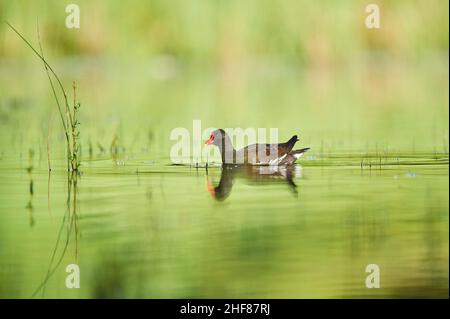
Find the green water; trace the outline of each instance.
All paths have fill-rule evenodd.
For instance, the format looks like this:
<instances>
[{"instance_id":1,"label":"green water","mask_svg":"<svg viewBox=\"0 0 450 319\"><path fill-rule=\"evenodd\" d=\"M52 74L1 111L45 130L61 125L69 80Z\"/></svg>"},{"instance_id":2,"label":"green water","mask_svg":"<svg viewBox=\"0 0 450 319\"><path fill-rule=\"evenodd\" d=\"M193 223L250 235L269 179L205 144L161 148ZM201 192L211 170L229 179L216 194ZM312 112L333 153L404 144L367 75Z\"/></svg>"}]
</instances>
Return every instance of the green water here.
<instances>
[{"instance_id":1,"label":"green water","mask_svg":"<svg viewBox=\"0 0 450 319\"><path fill-rule=\"evenodd\" d=\"M166 166L163 159L148 165L144 159L134 159L123 165L115 165L107 160L86 161L81 175L71 177L62 172L47 173L44 169L33 170L31 176L23 169L4 169L6 159L2 160L0 191L1 228L0 293L2 297L30 297L34 292L36 297L106 297L171 298L218 297L222 298L285 297L448 297L448 164L448 160L436 160L432 154L422 154L425 165L388 165L362 169L358 166L316 165L317 160L305 159L294 171L295 189L281 176L239 173L233 176L233 184L226 200L217 201L208 185L218 186L222 173L220 168L197 168ZM379 265L381 273L381 289L365 288L365 266L374 263ZM80 289L65 288L65 267L73 262L80 266ZM29 182L33 181L33 195L29 191Z\"/></svg>"}]
</instances>

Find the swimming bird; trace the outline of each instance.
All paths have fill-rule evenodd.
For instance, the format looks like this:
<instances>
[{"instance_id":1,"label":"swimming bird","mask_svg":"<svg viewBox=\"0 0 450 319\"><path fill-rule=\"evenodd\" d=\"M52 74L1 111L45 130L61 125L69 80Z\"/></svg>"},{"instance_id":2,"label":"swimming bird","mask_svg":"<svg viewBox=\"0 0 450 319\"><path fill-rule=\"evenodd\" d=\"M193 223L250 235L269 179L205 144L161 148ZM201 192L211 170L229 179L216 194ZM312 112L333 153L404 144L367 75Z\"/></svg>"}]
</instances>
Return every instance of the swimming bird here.
<instances>
[{"instance_id":1,"label":"swimming bird","mask_svg":"<svg viewBox=\"0 0 450 319\"><path fill-rule=\"evenodd\" d=\"M218 146L219 148L223 165L224 164L264 165L291 165L307 151L311 148L305 148L297 150L292 150L298 139L297 135L295 135L285 143L271 144L251 144L239 150L234 149L230 136L222 129L217 129L211 133L210 137L204 144Z\"/></svg>"}]
</instances>

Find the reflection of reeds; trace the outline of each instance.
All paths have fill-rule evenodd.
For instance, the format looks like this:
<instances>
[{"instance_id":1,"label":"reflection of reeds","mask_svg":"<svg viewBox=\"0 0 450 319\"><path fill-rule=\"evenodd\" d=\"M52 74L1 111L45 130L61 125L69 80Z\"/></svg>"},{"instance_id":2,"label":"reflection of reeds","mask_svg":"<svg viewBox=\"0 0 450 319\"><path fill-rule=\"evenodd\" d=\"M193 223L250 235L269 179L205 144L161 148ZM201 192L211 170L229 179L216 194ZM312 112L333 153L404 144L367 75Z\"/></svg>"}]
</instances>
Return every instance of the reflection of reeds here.
<instances>
[{"instance_id":1,"label":"reflection of reeds","mask_svg":"<svg viewBox=\"0 0 450 319\"><path fill-rule=\"evenodd\" d=\"M78 172L70 172L68 175L66 211L63 217L56 240L55 246L52 253L48 269L45 278L33 293L31 297L35 297L41 290L44 295L46 285L48 281L58 268L62 262L68 248L72 231L74 231L75 239L75 261L78 261L79 246L78 241L79 234L77 208L77 186ZM67 226L67 232L65 241L63 245L58 259L56 259L58 248L60 245L61 239L63 232L64 226Z\"/></svg>"},{"instance_id":2,"label":"reflection of reeds","mask_svg":"<svg viewBox=\"0 0 450 319\"><path fill-rule=\"evenodd\" d=\"M29 153L29 165L26 170L27 170L29 177L29 200L26 206L26 208L29 212L29 218L30 226L31 228L34 224L33 211L34 210L33 205L34 185L33 177L32 176L33 166L34 150L30 148Z\"/></svg>"},{"instance_id":3,"label":"reflection of reeds","mask_svg":"<svg viewBox=\"0 0 450 319\"><path fill-rule=\"evenodd\" d=\"M80 165L79 156L79 146L77 141L79 136L77 113L80 105L76 100L76 87L74 82L73 89L73 93L74 99L72 109L69 105L67 94L61 81L57 74L45 59L40 39L39 27L37 27L38 38L40 53L36 50L26 38L10 24L6 22L9 27L26 43L39 58L43 62L52 91L59 113L64 130L67 148L67 162L68 170L77 171ZM65 118L61 106L51 75L55 78L64 98L65 112Z\"/></svg>"}]
</instances>

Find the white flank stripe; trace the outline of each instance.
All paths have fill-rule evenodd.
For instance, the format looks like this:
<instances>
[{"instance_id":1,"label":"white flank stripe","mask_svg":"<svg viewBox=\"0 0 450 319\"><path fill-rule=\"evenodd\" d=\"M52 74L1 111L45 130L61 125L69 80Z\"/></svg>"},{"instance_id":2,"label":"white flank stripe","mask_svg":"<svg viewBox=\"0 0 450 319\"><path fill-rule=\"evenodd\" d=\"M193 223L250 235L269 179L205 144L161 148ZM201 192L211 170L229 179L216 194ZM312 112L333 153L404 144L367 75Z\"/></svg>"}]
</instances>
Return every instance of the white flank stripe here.
<instances>
[{"instance_id":1,"label":"white flank stripe","mask_svg":"<svg viewBox=\"0 0 450 319\"><path fill-rule=\"evenodd\" d=\"M283 156L269 161L269 165L277 165L285 158L287 154L283 155Z\"/></svg>"}]
</instances>

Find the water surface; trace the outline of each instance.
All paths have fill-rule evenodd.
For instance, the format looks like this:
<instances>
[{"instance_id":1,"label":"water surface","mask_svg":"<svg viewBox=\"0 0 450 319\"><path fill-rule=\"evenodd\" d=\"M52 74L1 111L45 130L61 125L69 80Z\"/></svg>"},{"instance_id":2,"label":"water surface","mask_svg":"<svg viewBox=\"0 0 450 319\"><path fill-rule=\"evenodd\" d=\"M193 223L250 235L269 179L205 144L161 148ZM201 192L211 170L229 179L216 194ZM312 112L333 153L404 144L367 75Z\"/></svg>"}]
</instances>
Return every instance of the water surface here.
<instances>
[{"instance_id":1,"label":"water surface","mask_svg":"<svg viewBox=\"0 0 450 319\"><path fill-rule=\"evenodd\" d=\"M44 297L49 298L104 297L172 298L216 297L220 298L385 297L448 297L448 155L423 154L421 158L406 158L401 165L398 159L387 160L381 165L337 165L335 159L306 157L294 168L290 183L280 170L265 169L248 172L239 171L231 177L218 166L205 167L173 166L168 159L161 158L150 162L143 157L118 163L110 159L85 160L80 175L69 175L62 169L48 173L43 162L29 173L6 158L1 159L0 172L0 296L5 297ZM79 264L81 273L81 288L68 290L65 285L65 266L73 263ZM365 266L374 263L381 267L381 289L365 288ZM216 192L220 182L226 185L227 196L218 200Z\"/></svg>"}]
</instances>

